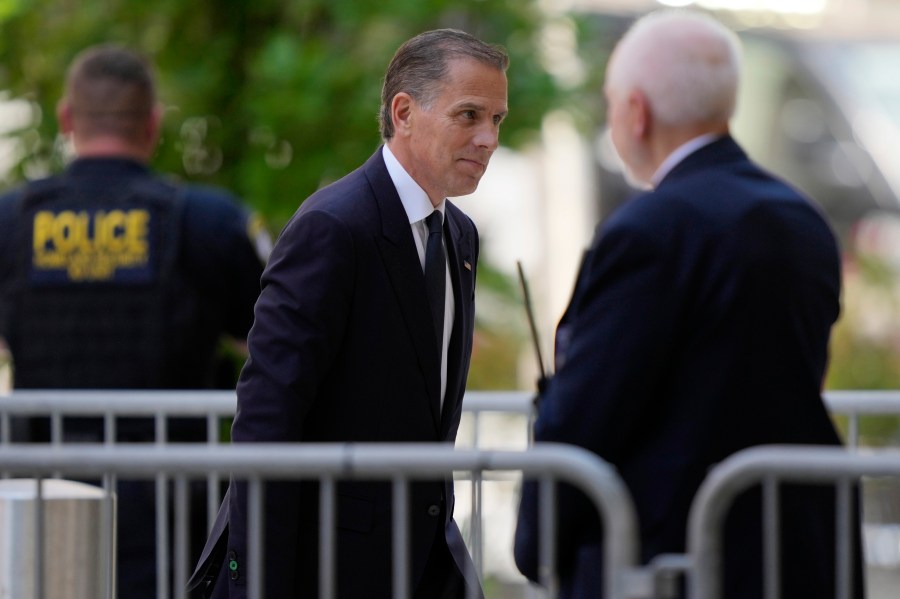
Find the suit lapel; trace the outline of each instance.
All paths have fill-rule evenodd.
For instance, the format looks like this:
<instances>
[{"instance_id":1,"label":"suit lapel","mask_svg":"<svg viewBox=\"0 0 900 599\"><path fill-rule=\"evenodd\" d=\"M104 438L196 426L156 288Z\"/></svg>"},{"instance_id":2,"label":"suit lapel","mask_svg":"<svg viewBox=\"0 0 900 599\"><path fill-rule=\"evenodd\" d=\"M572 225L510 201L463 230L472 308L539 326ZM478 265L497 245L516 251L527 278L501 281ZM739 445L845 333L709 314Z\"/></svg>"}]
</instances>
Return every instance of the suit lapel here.
<instances>
[{"instance_id":1,"label":"suit lapel","mask_svg":"<svg viewBox=\"0 0 900 599\"><path fill-rule=\"evenodd\" d=\"M436 429L440 431L440 356L426 296L424 277L407 215L385 166L380 150L366 163L365 172L374 193L381 216L382 230L377 242L409 334L412 339L421 369L426 382L429 403Z\"/></svg>"},{"instance_id":2,"label":"suit lapel","mask_svg":"<svg viewBox=\"0 0 900 599\"><path fill-rule=\"evenodd\" d=\"M472 296L474 289L474 258L471 252L471 241L467 232L463 232L448 203L446 214L446 225L449 233L447 245L455 308L455 315L448 352L447 385L441 421L442 438L446 436L447 430L451 423L451 417L464 390L466 368L465 359L467 337L473 329Z\"/></svg>"}]
</instances>

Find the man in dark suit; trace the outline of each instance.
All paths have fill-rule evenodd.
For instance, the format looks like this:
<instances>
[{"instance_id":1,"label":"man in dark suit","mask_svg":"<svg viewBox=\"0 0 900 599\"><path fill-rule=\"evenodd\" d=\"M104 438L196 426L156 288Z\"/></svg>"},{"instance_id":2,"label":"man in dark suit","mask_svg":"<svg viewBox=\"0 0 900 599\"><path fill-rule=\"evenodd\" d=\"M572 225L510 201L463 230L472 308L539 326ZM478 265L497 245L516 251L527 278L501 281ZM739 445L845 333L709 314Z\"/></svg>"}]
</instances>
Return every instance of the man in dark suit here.
<instances>
[{"instance_id":1,"label":"man in dark suit","mask_svg":"<svg viewBox=\"0 0 900 599\"><path fill-rule=\"evenodd\" d=\"M693 496L711 466L745 447L773 443L836 445L840 442L821 399L830 330L839 313L840 261L834 236L817 209L796 191L754 165L729 134L728 122L734 109L739 71L737 37L713 19L691 12L655 12L636 23L618 44L608 65L605 89L612 140L632 178L647 187L600 227L582 265L571 302L557 331L557 372L543 396L535 429L536 442L565 442L587 448L614 465L629 489L639 518L642 561L685 550L686 523ZM793 488L783 492L781 540L782 597L835 597L834 490ZM561 487L558 509L558 569L563 597L600 597L602 587L602 530L593 508L569 487ZM762 592L759 492L744 495L731 512L725 525L723 598L759 598ZM536 580L537 502L535 483L524 485L516 537L516 562L524 574Z\"/></svg>"},{"instance_id":2,"label":"man in dark suit","mask_svg":"<svg viewBox=\"0 0 900 599\"><path fill-rule=\"evenodd\" d=\"M397 51L388 69L382 93L381 130L385 143L362 167L308 198L282 232L264 274L249 341L250 355L238 384L238 410L232 431L234 442L455 442L473 340L475 271L479 247L477 230L471 220L445 198L473 193L498 143L499 126L507 111L506 52L457 30L435 30L413 37ZM389 483L348 482L337 485L337 595L341 597L389 597L391 592L391 493ZM318 596L318 485L280 482L267 485L265 503L264 596L281 599ZM476 596L481 593L459 531L452 518L454 498L451 480L416 483L410 486L410 589L421 599L464 597L467 582ZM246 597L247 557L246 485L233 483L191 585L208 586L213 597Z\"/></svg>"}]
</instances>

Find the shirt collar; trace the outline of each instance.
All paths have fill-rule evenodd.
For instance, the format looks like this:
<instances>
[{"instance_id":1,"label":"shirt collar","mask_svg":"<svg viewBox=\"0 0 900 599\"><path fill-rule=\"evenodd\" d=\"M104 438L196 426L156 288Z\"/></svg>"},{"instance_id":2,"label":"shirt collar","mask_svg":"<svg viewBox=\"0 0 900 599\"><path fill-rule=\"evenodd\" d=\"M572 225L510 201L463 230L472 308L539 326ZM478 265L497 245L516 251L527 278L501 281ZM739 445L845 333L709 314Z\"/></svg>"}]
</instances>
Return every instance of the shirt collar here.
<instances>
[{"instance_id":1,"label":"shirt collar","mask_svg":"<svg viewBox=\"0 0 900 599\"><path fill-rule=\"evenodd\" d=\"M432 213L435 209L426 193L407 172L390 150L387 145L384 145L382 151L383 158L387 169L397 191L408 218L410 224L423 220ZM444 199L437 208L443 215L446 201Z\"/></svg>"},{"instance_id":2,"label":"shirt collar","mask_svg":"<svg viewBox=\"0 0 900 599\"><path fill-rule=\"evenodd\" d=\"M651 183L653 187L658 186L668 173L676 166L688 156L703 147L719 139L723 135L715 133L707 133L694 138L686 142L677 148L665 158L651 178Z\"/></svg>"},{"instance_id":3,"label":"shirt collar","mask_svg":"<svg viewBox=\"0 0 900 599\"><path fill-rule=\"evenodd\" d=\"M69 174L98 174L107 175L110 171L119 172L140 172L147 173L151 172L149 167L144 163L128 157L106 156L95 156L93 157L79 157L75 159L67 165L66 169Z\"/></svg>"}]
</instances>

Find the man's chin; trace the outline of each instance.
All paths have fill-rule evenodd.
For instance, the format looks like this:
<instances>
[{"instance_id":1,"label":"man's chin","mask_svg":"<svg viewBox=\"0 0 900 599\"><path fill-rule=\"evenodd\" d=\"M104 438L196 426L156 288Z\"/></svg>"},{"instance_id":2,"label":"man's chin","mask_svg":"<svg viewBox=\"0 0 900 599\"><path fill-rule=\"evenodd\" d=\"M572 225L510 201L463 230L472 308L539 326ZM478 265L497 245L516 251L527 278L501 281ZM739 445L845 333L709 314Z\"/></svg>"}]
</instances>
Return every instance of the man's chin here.
<instances>
[{"instance_id":1,"label":"man's chin","mask_svg":"<svg viewBox=\"0 0 900 599\"><path fill-rule=\"evenodd\" d=\"M459 197L469 195L476 191L481 178L479 177L466 183L462 183L454 188L451 193L447 193L447 197Z\"/></svg>"}]
</instances>

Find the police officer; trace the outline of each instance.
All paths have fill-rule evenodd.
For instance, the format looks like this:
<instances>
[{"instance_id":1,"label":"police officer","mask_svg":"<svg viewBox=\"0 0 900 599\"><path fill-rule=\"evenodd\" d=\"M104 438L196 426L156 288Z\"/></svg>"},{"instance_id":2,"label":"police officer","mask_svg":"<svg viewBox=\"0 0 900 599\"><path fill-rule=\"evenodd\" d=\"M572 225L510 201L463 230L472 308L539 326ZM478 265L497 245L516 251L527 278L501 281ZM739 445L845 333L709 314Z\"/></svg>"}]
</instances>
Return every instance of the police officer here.
<instances>
[{"instance_id":1,"label":"police officer","mask_svg":"<svg viewBox=\"0 0 900 599\"><path fill-rule=\"evenodd\" d=\"M15 362L15 388L166 389L211 387L214 382L217 349L222 336L244 341L251 325L264 260L270 242L263 229L232 197L216 189L175 184L152 173L147 165L158 143L161 117L151 67L135 53L122 47L105 45L88 49L78 56L68 71L65 95L56 108L59 125L78 157L60 175L32 182L0 198L0 336L6 338ZM142 485L119 485L119 597L156 597L152 488ZM97 422L68 421L65 434L69 440L101 441L101 431ZM152 427L134 422L119 424L120 440L137 441L152 439ZM204 424L170 426L170 441L203 440ZM31 430L31 440L43 440L39 431Z\"/></svg>"}]
</instances>

